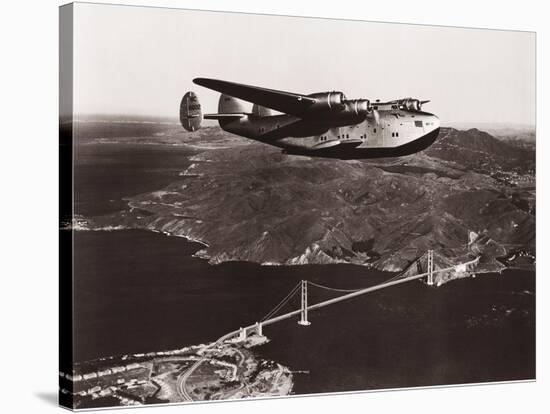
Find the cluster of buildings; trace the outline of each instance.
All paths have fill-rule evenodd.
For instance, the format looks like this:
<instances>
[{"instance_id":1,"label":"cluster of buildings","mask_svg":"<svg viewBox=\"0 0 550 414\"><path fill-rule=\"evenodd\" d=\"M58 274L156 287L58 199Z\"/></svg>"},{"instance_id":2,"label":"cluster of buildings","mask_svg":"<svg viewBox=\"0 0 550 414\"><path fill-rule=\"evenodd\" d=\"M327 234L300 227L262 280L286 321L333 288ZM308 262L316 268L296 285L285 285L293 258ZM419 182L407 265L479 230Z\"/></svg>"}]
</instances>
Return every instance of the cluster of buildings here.
<instances>
[{"instance_id":1,"label":"cluster of buildings","mask_svg":"<svg viewBox=\"0 0 550 414\"><path fill-rule=\"evenodd\" d=\"M139 363L132 363L125 366L117 366L99 371L82 374L76 374L72 375L68 374L62 375L67 379L74 382L76 388L74 394L81 396L90 396L96 398L106 397L114 394L121 389L127 389L143 385L149 381L145 378L128 378L123 376L116 378L116 382L114 378L101 382L97 381L103 377L113 376L118 374L131 372L143 368Z\"/></svg>"},{"instance_id":2,"label":"cluster of buildings","mask_svg":"<svg viewBox=\"0 0 550 414\"><path fill-rule=\"evenodd\" d=\"M535 176L534 172L532 173L522 174L515 171L510 172L506 171L502 171L493 172L492 177L504 182L507 184L514 186L523 187L535 185Z\"/></svg>"},{"instance_id":3,"label":"cluster of buildings","mask_svg":"<svg viewBox=\"0 0 550 414\"><path fill-rule=\"evenodd\" d=\"M60 371L60 376L65 378L70 381L74 382L90 380L105 376L141 368L141 365L137 363L132 363L125 366L117 366L110 368L94 372L83 374L77 374L73 372L73 374L65 374Z\"/></svg>"}]
</instances>

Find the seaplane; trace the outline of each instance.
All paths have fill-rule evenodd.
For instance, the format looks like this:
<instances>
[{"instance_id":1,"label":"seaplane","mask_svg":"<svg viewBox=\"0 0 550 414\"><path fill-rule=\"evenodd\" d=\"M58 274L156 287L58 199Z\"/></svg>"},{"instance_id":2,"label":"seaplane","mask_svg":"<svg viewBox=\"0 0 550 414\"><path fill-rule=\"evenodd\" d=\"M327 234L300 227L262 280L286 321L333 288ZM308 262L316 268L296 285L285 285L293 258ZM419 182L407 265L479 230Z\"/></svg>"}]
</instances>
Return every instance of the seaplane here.
<instances>
[{"instance_id":1,"label":"seaplane","mask_svg":"<svg viewBox=\"0 0 550 414\"><path fill-rule=\"evenodd\" d=\"M221 128L227 132L266 144L281 148L284 154L341 159L360 159L405 156L424 150L436 141L440 130L440 121L436 115L423 111L421 107L430 101L410 97L383 102L366 99L348 99L344 93L339 91L319 92L307 94L288 92L209 78L194 78L195 84L221 93L217 113L203 113L197 94L191 91L183 96L180 106L180 122L186 131L197 131L201 126L203 119L218 121Z\"/></svg>"}]
</instances>

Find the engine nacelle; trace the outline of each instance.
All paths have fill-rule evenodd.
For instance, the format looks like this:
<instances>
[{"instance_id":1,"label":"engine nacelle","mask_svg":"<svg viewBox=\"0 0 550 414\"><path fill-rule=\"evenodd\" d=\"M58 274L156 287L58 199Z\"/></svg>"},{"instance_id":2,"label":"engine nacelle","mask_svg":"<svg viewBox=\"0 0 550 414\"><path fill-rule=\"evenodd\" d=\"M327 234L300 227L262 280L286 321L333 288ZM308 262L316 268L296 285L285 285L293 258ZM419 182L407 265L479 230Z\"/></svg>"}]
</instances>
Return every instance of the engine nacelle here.
<instances>
[{"instance_id":1,"label":"engine nacelle","mask_svg":"<svg viewBox=\"0 0 550 414\"><path fill-rule=\"evenodd\" d=\"M346 110L358 116L365 116L371 112L370 100L366 99L356 99L354 100L350 100L346 102Z\"/></svg>"},{"instance_id":2,"label":"engine nacelle","mask_svg":"<svg viewBox=\"0 0 550 414\"><path fill-rule=\"evenodd\" d=\"M400 104L403 108L404 109L410 111L421 111L422 104L420 100L412 98L408 98L401 100Z\"/></svg>"},{"instance_id":3,"label":"engine nacelle","mask_svg":"<svg viewBox=\"0 0 550 414\"><path fill-rule=\"evenodd\" d=\"M338 112L344 110L346 106L345 104L346 98L343 92L334 91L330 92L326 92L314 93L307 96L316 100L316 101L313 105L308 108L308 111L316 112L329 111L336 111Z\"/></svg>"}]
</instances>

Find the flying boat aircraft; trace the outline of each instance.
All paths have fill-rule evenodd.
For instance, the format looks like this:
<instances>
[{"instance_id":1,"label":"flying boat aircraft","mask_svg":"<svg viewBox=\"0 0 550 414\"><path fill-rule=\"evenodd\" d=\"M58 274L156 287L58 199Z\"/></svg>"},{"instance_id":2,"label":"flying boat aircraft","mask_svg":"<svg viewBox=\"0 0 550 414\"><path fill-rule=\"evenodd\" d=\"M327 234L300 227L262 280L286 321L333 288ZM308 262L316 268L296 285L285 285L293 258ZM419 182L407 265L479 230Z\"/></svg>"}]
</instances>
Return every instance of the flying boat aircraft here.
<instances>
[{"instance_id":1,"label":"flying boat aircraft","mask_svg":"<svg viewBox=\"0 0 550 414\"><path fill-rule=\"evenodd\" d=\"M437 138L440 128L439 117L422 110L422 106L430 101L406 98L383 102L364 99L347 99L344 93L336 91L312 93L307 95L264 88L208 78L195 78L193 83L221 93L218 106L218 113L204 115L197 95L193 92L185 93L180 105L180 122L187 131L198 131L203 119L218 120L220 127L228 132L280 148L287 154L343 159L358 159L401 156L415 153L429 147ZM246 110L246 102L253 103L252 110Z\"/></svg>"}]
</instances>

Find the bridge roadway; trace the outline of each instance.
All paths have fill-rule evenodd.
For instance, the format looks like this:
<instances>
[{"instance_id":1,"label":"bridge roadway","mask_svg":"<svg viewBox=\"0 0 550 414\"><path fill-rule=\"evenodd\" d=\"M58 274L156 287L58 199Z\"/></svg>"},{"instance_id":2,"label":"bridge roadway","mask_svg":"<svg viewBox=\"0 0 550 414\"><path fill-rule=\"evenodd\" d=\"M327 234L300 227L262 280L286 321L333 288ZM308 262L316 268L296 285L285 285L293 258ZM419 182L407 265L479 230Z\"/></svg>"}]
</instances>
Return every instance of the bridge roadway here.
<instances>
[{"instance_id":1,"label":"bridge roadway","mask_svg":"<svg viewBox=\"0 0 550 414\"><path fill-rule=\"evenodd\" d=\"M311 305L307 306L308 312L362 295L396 285L402 284L411 281L420 279L428 276L428 272L420 274L388 281L383 283L362 289L331 299ZM206 347L203 351L203 357L197 361L182 375L178 378L177 387L181 397L185 400L192 401L192 397L188 393L185 386L187 380L191 375L206 359L206 351L210 348L221 343L226 340L238 335L242 332L240 328L224 335ZM262 327L268 325L285 320L298 315L304 310L299 309L276 317L271 318L261 322ZM464 263L441 269L433 270L433 274L441 273L455 269L460 266L467 266L475 263L479 260L479 256L475 259ZM251 330L258 329L256 323L242 328L245 332Z\"/></svg>"}]
</instances>

